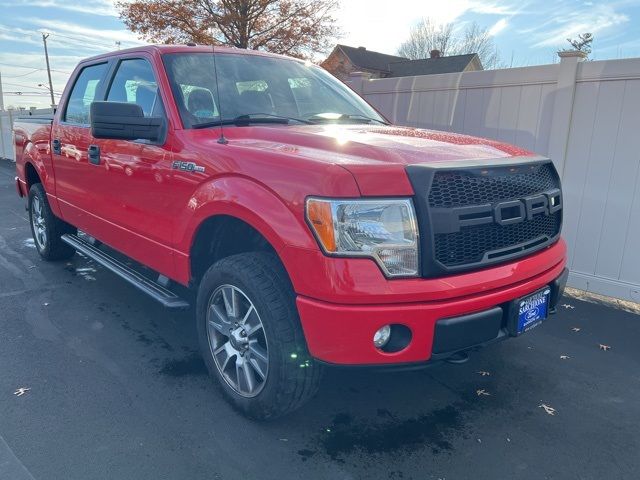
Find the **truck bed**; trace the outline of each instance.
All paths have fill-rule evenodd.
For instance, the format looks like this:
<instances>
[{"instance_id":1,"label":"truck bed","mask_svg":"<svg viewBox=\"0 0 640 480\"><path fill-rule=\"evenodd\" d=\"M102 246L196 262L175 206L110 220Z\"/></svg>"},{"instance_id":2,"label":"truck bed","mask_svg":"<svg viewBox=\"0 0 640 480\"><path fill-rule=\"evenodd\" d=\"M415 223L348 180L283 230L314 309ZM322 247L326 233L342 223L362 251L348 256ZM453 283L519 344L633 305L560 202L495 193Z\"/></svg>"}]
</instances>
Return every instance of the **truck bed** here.
<instances>
[{"instance_id":1,"label":"truck bed","mask_svg":"<svg viewBox=\"0 0 640 480\"><path fill-rule=\"evenodd\" d=\"M53 114L48 115L28 116L23 116L16 119L13 126L14 138L14 149L17 175L22 182L26 189L27 181L25 169L25 157L29 157L41 178L47 186L54 187L51 185L47 185L45 170L45 165L51 166L51 133L53 118ZM27 191L22 192L26 195Z\"/></svg>"}]
</instances>

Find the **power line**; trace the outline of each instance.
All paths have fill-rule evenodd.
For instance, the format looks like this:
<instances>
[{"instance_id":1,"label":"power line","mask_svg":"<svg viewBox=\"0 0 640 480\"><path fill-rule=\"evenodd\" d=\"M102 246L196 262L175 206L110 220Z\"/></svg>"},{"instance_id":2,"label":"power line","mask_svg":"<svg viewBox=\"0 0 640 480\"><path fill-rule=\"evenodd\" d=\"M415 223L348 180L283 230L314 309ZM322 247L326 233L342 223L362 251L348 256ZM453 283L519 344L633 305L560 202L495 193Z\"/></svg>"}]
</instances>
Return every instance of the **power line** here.
<instances>
[{"instance_id":1,"label":"power line","mask_svg":"<svg viewBox=\"0 0 640 480\"><path fill-rule=\"evenodd\" d=\"M50 31L23 30L20 32L14 30L0 25L0 29L9 33L27 38L33 39L33 34L41 35L44 33L51 35L53 37L60 37L74 42L73 46L78 47L78 42L81 42L81 47L86 46L90 48L99 48L109 50L113 50L113 46L105 43L101 43L98 41L81 37L74 37ZM59 42L64 45L67 42ZM23 33L28 32L30 33Z\"/></svg>"},{"instance_id":2,"label":"power line","mask_svg":"<svg viewBox=\"0 0 640 480\"><path fill-rule=\"evenodd\" d=\"M46 86L41 87L39 86L28 85L22 84L18 84L7 82L3 82L3 85L7 85L15 87L33 88L46 91L48 94L49 90ZM55 91L53 92L57 95L61 95L61 93Z\"/></svg>"},{"instance_id":3,"label":"power line","mask_svg":"<svg viewBox=\"0 0 640 480\"><path fill-rule=\"evenodd\" d=\"M37 72L41 70L42 69L33 69L32 71L24 74L14 75L9 76L5 75L5 78L15 78L24 77L32 74Z\"/></svg>"},{"instance_id":4,"label":"power line","mask_svg":"<svg viewBox=\"0 0 640 480\"><path fill-rule=\"evenodd\" d=\"M113 49L113 46L100 43L93 40L88 40L84 38L75 38L61 34L51 31L46 32L55 37L59 37L74 41L75 42L82 42L85 44L92 44L95 46L99 46L103 48L109 49ZM43 32L38 31L39 34Z\"/></svg>"},{"instance_id":5,"label":"power line","mask_svg":"<svg viewBox=\"0 0 640 480\"><path fill-rule=\"evenodd\" d=\"M15 92L3 92L4 95L9 96L45 96L45 97L49 95L48 92L25 92L17 91Z\"/></svg>"},{"instance_id":6,"label":"power line","mask_svg":"<svg viewBox=\"0 0 640 480\"><path fill-rule=\"evenodd\" d=\"M0 62L0 65L12 67L16 68L31 69L37 70L40 71L45 71L47 70L43 68L39 68L24 66L14 64L4 63ZM72 72L65 71L53 69L50 70L53 72L62 73L66 74L71 75Z\"/></svg>"}]
</instances>

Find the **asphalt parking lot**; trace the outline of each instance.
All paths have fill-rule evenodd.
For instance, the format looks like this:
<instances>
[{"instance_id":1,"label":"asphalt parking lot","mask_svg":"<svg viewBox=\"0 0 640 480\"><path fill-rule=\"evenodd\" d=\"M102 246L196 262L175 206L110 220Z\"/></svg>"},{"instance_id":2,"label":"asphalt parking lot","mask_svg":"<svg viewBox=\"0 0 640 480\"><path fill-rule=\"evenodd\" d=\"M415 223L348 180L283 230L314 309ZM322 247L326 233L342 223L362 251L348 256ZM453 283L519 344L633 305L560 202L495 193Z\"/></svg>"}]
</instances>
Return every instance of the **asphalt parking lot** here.
<instances>
[{"instance_id":1,"label":"asphalt parking lot","mask_svg":"<svg viewBox=\"0 0 640 480\"><path fill-rule=\"evenodd\" d=\"M284 419L268 423L252 423L231 410L212 383L198 354L192 313L169 313L105 270L77 254L71 262L44 263L38 257L31 238L23 203L15 194L13 164L0 159L0 480L146 479L362 479L638 479L640 467L640 315L606 305L564 297L560 313L521 338L485 348L463 365L439 364L422 371L389 374L372 371L331 369L326 374L319 395L301 410Z\"/></svg>"}]
</instances>

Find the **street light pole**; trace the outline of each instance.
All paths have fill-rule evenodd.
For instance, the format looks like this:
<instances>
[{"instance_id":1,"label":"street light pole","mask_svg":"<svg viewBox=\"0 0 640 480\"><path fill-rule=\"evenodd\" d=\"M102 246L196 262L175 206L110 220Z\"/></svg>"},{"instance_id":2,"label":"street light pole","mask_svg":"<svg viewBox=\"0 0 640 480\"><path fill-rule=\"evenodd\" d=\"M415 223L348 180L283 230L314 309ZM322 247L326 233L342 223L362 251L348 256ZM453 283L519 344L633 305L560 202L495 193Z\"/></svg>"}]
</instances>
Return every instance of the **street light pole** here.
<instances>
[{"instance_id":1,"label":"street light pole","mask_svg":"<svg viewBox=\"0 0 640 480\"><path fill-rule=\"evenodd\" d=\"M44 46L45 55L47 70L48 77L49 87L51 98L51 107L52 109L56 107L53 91L49 59L47 47L47 41L46 41L49 36L49 34L42 33L42 35Z\"/></svg>"}]
</instances>

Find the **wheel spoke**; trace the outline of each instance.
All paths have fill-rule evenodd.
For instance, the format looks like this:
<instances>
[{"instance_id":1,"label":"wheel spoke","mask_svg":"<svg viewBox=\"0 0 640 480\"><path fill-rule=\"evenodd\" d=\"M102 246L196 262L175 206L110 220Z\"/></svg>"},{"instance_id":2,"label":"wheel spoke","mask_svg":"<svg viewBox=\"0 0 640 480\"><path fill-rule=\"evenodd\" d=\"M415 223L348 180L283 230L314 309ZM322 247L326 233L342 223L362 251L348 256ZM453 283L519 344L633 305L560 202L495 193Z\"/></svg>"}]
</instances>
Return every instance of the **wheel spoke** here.
<instances>
[{"instance_id":1,"label":"wheel spoke","mask_svg":"<svg viewBox=\"0 0 640 480\"><path fill-rule=\"evenodd\" d=\"M218 360L220 367L220 371L223 372L225 371L230 360L236 354L233 350L229 342L224 343L224 344L214 351L214 354Z\"/></svg>"},{"instance_id":2,"label":"wheel spoke","mask_svg":"<svg viewBox=\"0 0 640 480\"><path fill-rule=\"evenodd\" d=\"M223 298L227 315L234 319L238 317L238 297L235 288L231 287L223 288L222 293Z\"/></svg>"},{"instance_id":3,"label":"wheel spoke","mask_svg":"<svg viewBox=\"0 0 640 480\"><path fill-rule=\"evenodd\" d=\"M266 350L261 346L259 344L256 340L252 340L249 344L249 349L252 357L257 359L261 362L266 366L268 363L268 355Z\"/></svg>"},{"instance_id":4,"label":"wheel spoke","mask_svg":"<svg viewBox=\"0 0 640 480\"><path fill-rule=\"evenodd\" d=\"M229 332L231 328L231 323L230 321L220 307L216 305L211 305L211 310L213 313L213 318L209 318L209 325L211 326L221 334L227 337L229 336Z\"/></svg>"},{"instance_id":5,"label":"wheel spoke","mask_svg":"<svg viewBox=\"0 0 640 480\"><path fill-rule=\"evenodd\" d=\"M241 391L245 391L247 393L251 393L255 390L257 382L253 370L247 361L243 360L242 362L236 362L236 368L238 379L238 386Z\"/></svg>"},{"instance_id":6,"label":"wheel spoke","mask_svg":"<svg viewBox=\"0 0 640 480\"><path fill-rule=\"evenodd\" d=\"M244 318L242 323L243 323L247 336L250 337L263 328L262 324L260 320L254 307L251 306Z\"/></svg>"},{"instance_id":7,"label":"wheel spoke","mask_svg":"<svg viewBox=\"0 0 640 480\"><path fill-rule=\"evenodd\" d=\"M246 393L250 393L243 387L247 383L244 379L244 371L240 362L236 361L235 367L236 371L236 388L242 393L244 390Z\"/></svg>"},{"instance_id":8,"label":"wheel spoke","mask_svg":"<svg viewBox=\"0 0 640 480\"><path fill-rule=\"evenodd\" d=\"M266 378L266 373L267 363L263 361L261 361L257 358L256 357L252 357L248 360L255 371L260 377L263 380L267 379Z\"/></svg>"}]
</instances>

